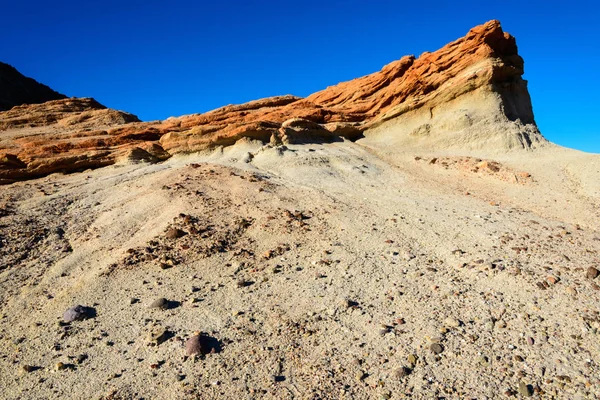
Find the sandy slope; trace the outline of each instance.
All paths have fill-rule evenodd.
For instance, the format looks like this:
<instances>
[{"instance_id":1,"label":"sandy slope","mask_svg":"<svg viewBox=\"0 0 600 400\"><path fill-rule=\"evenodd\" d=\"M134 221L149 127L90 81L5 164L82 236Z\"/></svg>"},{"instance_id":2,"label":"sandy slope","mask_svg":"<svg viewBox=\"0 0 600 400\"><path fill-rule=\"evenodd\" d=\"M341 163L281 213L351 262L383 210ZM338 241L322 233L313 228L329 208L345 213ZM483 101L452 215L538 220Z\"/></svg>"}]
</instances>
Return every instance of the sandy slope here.
<instances>
[{"instance_id":1,"label":"sandy slope","mask_svg":"<svg viewBox=\"0 0 600 400\"><path fill-rule=\"evenodd\" d=\"M175 157L162 164L121 165L70 175L57 175L2 187L0 197L0 384L3 398L316 398L496 398L533 390L539 398L594 398L599 395L599 282L585 277L588 267L599 267L600 157L547 145L542 149L501 154L425 154L410 150L398 154L365 141L269 148L247 141L218 152ZM220 353L184 358L183 342L199 330L220 341ZM77 304L95 307L96 318L61 324L63 311ZM173 337L154 347L149 333L165 327ZM170 310L147 307L160 296L174 302ZM488 156L502 165L497 173L479 163ZM175 226L188 234L178 239L168 239L165 232ZM431 344L441 344L441 354L433 353ZM25 365L38 368L30 372L22 370Z\"/></svg>"}]
</instances>

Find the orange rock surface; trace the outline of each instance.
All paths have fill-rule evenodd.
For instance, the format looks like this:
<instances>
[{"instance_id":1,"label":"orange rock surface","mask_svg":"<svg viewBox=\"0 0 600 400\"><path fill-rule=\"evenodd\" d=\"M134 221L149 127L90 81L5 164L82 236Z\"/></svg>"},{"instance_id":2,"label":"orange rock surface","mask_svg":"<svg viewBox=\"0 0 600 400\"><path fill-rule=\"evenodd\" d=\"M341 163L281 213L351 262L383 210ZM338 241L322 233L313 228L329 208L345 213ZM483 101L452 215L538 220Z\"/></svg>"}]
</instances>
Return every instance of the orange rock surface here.
<instances>
[{"instance_id":1,"label":"orange rock surface","mask_svg":"<svg viewBox=\"0 0 600 400\"><path fill-rule=\"evenodd\" d=\"M71 172L113 164L123 157L152 161L164 160L174 154L192 152L233 144L241 138L251 138L274 144L331 141L341 137L353 140L360 138L364 131L382 121L422 107L431 109L484 86L501 94L505 102L504 111L511 120L519 119L525 123L534 123L526 82L521 79L523 72L523 60L518 54L515 39L503 31L498 21L492 21L469 30L467 35L432 53L425 53L418 58L406 56L385 66L381 71L327 88L304 99L288 95L263 99L240 105L229 105L204 114L184 116L163 121L140 123L134 115L108 109L91 99L70 99L51 101L43 104L20 106L0 113L0 184L43 176L55 172Z\"/></svg>"}]
</instances>

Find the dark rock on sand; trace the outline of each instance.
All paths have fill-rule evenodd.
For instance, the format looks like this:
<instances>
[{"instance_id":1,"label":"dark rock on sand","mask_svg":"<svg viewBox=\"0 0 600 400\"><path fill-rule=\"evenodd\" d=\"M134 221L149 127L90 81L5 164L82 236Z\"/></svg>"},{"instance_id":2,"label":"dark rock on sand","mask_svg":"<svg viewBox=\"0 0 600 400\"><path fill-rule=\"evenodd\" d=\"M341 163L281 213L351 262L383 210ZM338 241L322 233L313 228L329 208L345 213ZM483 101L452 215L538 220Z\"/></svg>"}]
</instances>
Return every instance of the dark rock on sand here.
<instances>
[{"instance_id":1,"label":"dark rock on sand","mask_svg":"<svg viewBox=\"0 0 600 400\"><path fill-rule=\"evenodd\" d=\"M68 322L79 321L84 320L90 318L94 318L96 315L96 311L94 308L80 305L75 305L77 306L72 307L65 311L63 317L64 321Z\"/></svg>"}]
</instances>

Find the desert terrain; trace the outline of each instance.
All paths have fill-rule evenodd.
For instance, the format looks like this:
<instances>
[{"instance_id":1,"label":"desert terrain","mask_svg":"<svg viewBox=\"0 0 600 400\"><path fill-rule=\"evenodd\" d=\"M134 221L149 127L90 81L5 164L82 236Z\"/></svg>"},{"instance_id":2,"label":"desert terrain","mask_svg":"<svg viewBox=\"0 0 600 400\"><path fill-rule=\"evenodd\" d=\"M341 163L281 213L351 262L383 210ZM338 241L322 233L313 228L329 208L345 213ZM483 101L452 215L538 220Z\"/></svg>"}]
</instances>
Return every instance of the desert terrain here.
<instances>
[{"instance_id":1,"label":"desert terrain","mask_svg":"<svg viewBox=\"0 0 600 400\"><path fill-rule=\"evenodd\" d=\"M491 21L436 52L390 64L378 73L337 85L304 99L284 96L163 121L141 122L129 113L107 109L91 99L58 99L40 104L17 106L0 114L0 261L0 397L7 399L404 399L491 399L500 398L591 399L600 397L600 277L600 156L563 148L547 141L537 129L514 38L502 31L497 21Z\"/></svg>"}]
</instances>

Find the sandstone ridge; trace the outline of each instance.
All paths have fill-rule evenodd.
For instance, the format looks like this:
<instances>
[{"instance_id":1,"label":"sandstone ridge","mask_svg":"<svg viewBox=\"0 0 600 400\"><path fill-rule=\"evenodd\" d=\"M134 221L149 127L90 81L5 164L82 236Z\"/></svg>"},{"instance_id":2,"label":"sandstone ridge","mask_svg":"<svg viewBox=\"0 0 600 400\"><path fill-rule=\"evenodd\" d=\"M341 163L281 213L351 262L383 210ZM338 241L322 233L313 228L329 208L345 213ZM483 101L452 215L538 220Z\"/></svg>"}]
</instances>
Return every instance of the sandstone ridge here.
<instances>
[{"instance_id":1,"label":"sandstone ridge","mask_svg":"<svg viewBox=\"0 0 600 400\"><path fill-rule=\"evenodd\" d=\"M0 182L5 183L42 176L55 172L68 172L114 164L120 159L155 161L163 160L175 154L196 152L234 144L242 138L250 138L274 145L335 141L344 138L376 147L415 146L422 148L496 149L500 151L534 148L545 143L535 124L527 83L522 79L524 62L518 54L515 38L503 31L498 21L491 21L470 30L467 35L432 53L425 53L419 57L407 56L387 65L379 72L333 86L304 98L289 95L267 98L240 105L230 105L202 114L189 115L162 121L142 123L130 114L107 109L90 99L64 99L36 105L18 107L0 114Z\"/></svg>"}]
</instances>

